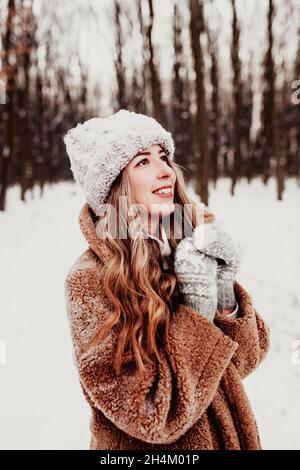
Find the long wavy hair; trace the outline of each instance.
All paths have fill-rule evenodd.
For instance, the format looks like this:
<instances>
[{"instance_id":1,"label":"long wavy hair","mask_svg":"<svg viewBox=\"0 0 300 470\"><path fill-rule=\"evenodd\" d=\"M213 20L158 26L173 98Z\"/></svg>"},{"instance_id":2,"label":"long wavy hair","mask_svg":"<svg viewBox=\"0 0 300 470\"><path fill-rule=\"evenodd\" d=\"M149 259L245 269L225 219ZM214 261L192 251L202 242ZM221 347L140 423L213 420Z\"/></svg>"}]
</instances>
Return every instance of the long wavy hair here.
<instances>
[{"instance_id":1,"label":"long wavy hair","mask_svg":"<svg viewBox=\"0 0 300 470\"><path fill-rule=\"evenodd\" d=\"M177 283L177 279L174 270L174 250L181 239L183 231L185 236L187 231L191 234L193 229L199 221L211 222L215 216L206 210L199 212L199 207L186 193L183 173L180 166L168 157L168 163L177 175L174 190L174 203L182 208L189 203L189 210L179 214L175 211L168 216L168 239L171 249L171 254L165 258L168 264L168 268L163 268L163 260L158 243L153 239L130 236L125 238L107 238L103 240L112 250L114 254L110 260L102 267L101 276L103 280L104 290L113 307L113 312L93 336L89 345L96 346L109 332L115 325L118 329L118 343L113 365L117 375L120 374L123 361L128 354L135 362L140 372L145 371L145 363L154 363L161 360L160 350L164 345L164 339L168 329L170 320L175 311L178 304L183 302ZM125 168L115 180L106 202L114 208L117 215L116 220L122 220L122 216L119 217L119 198L123 195L129 208L136 204L127 172ZM164 220L161 216L158 223L160 235ZM140 214L131 214L128 220L137 216L135 220L139 219ZM100 217L94 215L94 224L98 223ZM179 233L179 238L174 237Z\"/></svg>"}]
</instances>

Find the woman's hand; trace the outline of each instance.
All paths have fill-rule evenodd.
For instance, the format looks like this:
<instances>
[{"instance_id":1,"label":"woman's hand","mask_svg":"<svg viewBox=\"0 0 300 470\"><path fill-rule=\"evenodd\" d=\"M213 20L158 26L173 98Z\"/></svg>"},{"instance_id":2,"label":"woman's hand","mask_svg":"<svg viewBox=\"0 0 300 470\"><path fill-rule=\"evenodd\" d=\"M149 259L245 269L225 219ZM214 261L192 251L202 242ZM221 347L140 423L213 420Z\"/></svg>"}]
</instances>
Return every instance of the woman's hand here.
<instances>
[{"instance_id":1,"label":"woman's hand","mask_svg":"<svg viewBox=\"0 0 300 470\"><path fill-rule=\"evenodd\" d=\"M198 251L193 242L192 237L186 237L179 242L175 250L174 261L174 268L178 281L180 291L184 297L185 304L197 311L208 319L213 322L217 307L217 261L212 257Z\"/></svg>"},{"instance_id":2,"label":"woman's hand","mask_svg":"<svg viewBox=\"0 0 300 470\"><path fill-rule=\"evenodd\" d=\"M193 242L196 248L202 253L214 257L218 263L217 272L218 306L218 310L232 309L236 304L236 300L234 292L234 281L238 270L240 266L241 254L241 246L225 226L219 222L214 221L213 223L200 225L195 228L193 232Z\"/></svg>"}]
</instances>

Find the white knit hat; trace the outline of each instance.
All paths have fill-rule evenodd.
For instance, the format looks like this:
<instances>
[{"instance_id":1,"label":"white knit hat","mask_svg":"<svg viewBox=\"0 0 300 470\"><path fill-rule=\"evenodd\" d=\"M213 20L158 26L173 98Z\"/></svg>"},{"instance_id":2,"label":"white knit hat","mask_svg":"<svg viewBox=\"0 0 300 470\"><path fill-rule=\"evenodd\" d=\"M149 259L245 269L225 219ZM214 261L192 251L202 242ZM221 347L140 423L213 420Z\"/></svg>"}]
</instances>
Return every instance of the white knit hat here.
<instances>
[{"instance_id":1,"label":"white knit hat","mask_svg":"<svg viewBox=\"0 0 300 470\"><path fill-rule=\"evenodd\" d=\"M114 114L103 118L97 117L89 119L83 123L79 123L65 134L63 138L71 164L70 168L76 181L83 189L88 203L97 216L99 206L105 202L114 181L130 160L140 151L154 144L161 144L171 160L174 158L175 145L171 133L166 130L152 117L122 109Z\"/></svg>"}]
</instances>

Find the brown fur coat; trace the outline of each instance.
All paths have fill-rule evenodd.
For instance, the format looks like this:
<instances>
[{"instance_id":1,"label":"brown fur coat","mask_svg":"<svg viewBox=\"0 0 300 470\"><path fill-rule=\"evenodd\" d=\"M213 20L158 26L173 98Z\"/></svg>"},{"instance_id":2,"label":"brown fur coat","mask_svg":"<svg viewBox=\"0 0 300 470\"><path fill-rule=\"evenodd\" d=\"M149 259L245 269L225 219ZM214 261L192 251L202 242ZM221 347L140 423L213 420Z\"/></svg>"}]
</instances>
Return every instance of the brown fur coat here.
<instances>
[{"instance_id":1,"label":"brown fur coat","mask_svg":"<svg viewBox=\"0 0 300 470\"><path fill-rule=\"evenodd\" d=\"M91 408L90 429L91 433L90 450L162 449L168 450L237 449L262 449L256 421L241 380L255 370L264 358L269 348L269 329L253 306L252 298L239 283L235 281L235 292L239 307L239 316L235 319L228 319L218 311L213 324L189 307L179 304L174 316L171 321L162 362L152 366L146 366L146 371L139 375L133 361L127 360L121 376L117 377L112 366L114 353L118 339L114 328L99 346L84 351L86 345L93 334L110 312L110 308L98 274L100 268L111 255L97 235L87 202L81 210L79 220L81 229L90 247L77 259L67 274L65 282L65 298L73 345L73 355L83 393Z\"/></svg>"}]
</instances>

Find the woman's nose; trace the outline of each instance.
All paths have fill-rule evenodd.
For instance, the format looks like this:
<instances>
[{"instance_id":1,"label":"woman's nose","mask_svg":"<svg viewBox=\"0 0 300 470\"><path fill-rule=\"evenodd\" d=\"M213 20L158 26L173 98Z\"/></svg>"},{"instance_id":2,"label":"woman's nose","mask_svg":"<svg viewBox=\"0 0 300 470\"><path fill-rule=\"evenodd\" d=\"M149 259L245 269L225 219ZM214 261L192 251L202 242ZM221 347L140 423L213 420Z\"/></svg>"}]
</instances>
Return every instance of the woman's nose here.
<instances>
[{"instance_id":1,"label":"woman's nose","mask_svg":"<svg viewBox=\"0 0 300 470\"><path fill-rule=\"evenodd\" d=\"M166 162L160 159L158 162L157 171L157 175L158 173L159 177L168 176L172 175L173 171L171 167L166 164Z\"/></svg>"}]
</instances>

